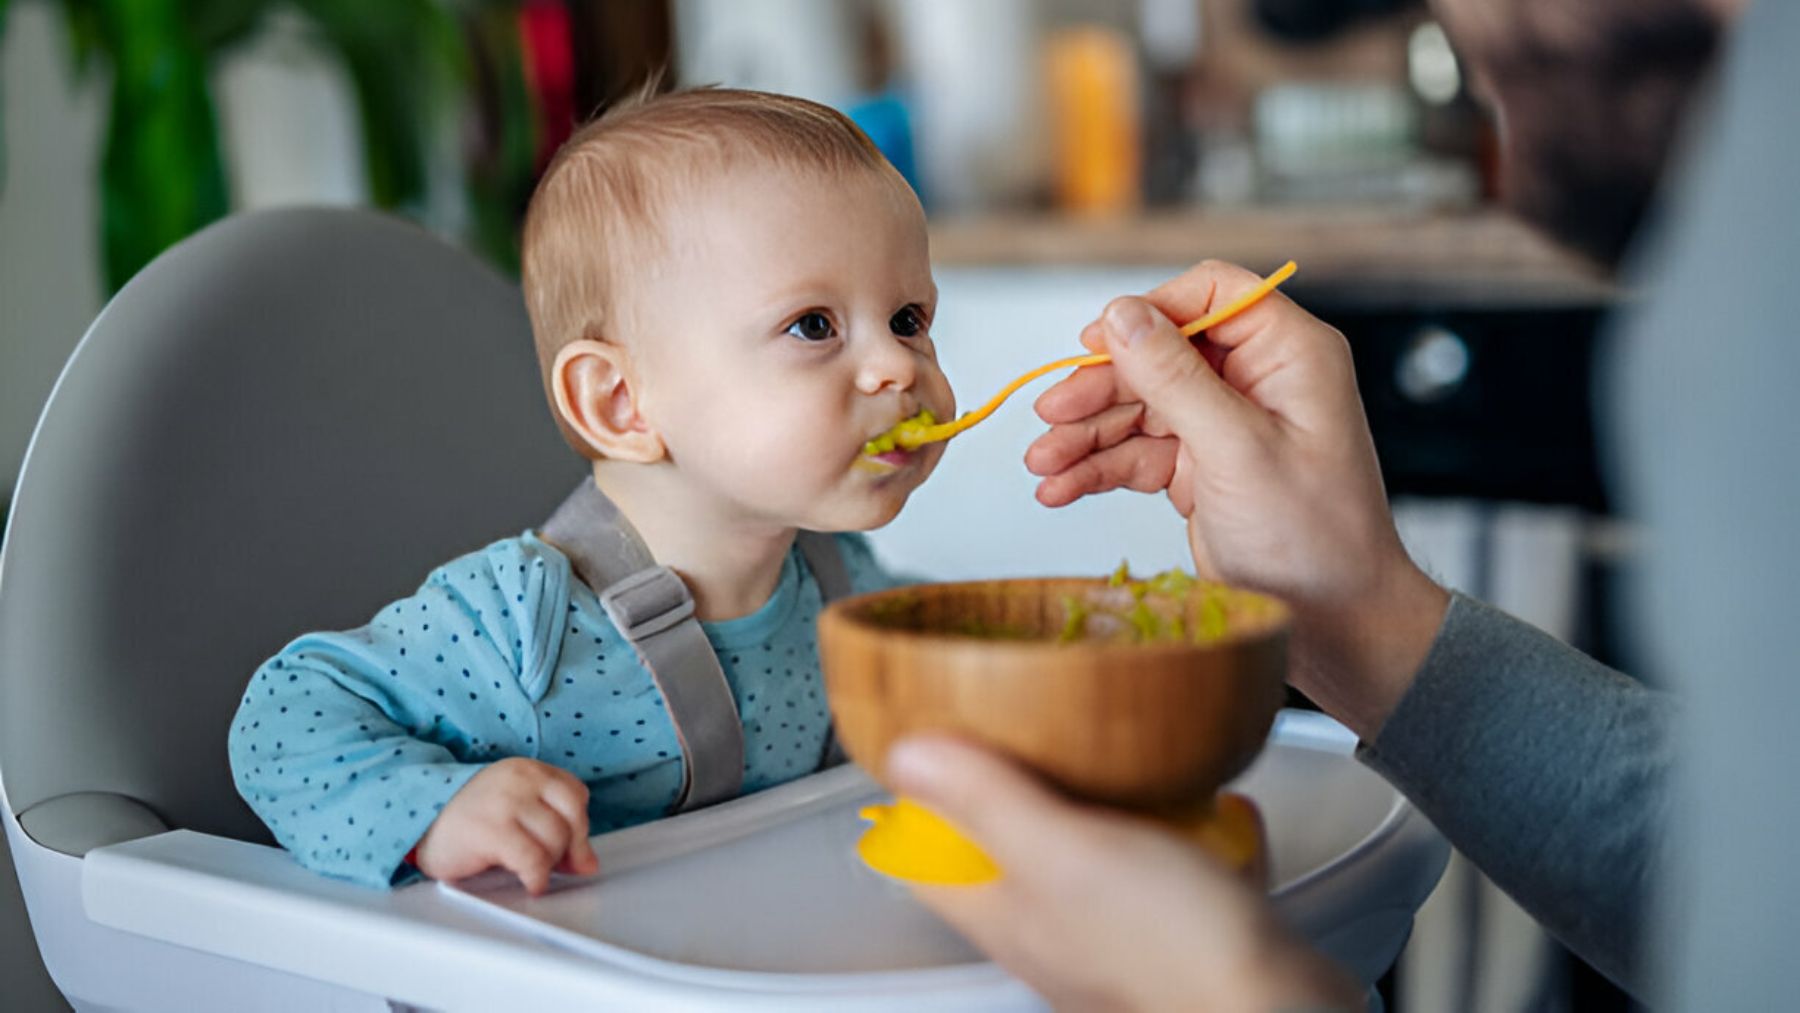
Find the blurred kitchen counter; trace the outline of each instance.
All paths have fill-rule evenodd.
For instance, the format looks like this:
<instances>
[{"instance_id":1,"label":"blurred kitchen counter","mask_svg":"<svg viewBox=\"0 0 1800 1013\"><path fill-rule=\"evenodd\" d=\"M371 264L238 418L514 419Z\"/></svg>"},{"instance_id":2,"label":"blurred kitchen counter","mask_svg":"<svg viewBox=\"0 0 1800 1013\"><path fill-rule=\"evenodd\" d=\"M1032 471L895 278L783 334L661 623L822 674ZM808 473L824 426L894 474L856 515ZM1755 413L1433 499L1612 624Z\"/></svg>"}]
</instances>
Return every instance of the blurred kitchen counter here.
<instances>
[{"instance_id":1,"label":"blurred kitchen counter","mask_svg":"<svg viewBox=\"0 0 1800 1013\"><path fill-rule=\"evenodd\" d=\"M1294 258L1301 269L1288 289L1329 295L1331 301L1389 305L1478 306L1486 308L1605 305L1619 294L1607 274L1592 263L1553 244L1539 232L1507 213L1490 208L1458 213L1392 211L1364 208L1287 207L1239 210L1177 210L1126 218L1081 218L1042 213L932 219L932 257L939 268L1091 268L1166 267L1172 272L1206 258L1228 260L1265 274Z\"/></svg>"}]
</instances>

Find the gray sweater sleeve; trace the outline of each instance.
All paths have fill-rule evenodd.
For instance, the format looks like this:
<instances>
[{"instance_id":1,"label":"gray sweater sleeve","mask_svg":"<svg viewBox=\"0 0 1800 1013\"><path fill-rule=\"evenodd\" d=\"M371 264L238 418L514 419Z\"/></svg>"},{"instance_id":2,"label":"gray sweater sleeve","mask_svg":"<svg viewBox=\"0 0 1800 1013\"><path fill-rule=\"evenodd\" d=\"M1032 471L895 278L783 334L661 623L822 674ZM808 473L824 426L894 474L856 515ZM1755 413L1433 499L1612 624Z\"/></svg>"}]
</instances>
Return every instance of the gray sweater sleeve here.
<instances>
[{"instance_id":1,"label":"gray sweater sleeve","mask_svg":"<svg viewBox=\"0 0 1800 1013\"><path fill-rule=\"evenodd\" d=\"M1405 793L1466 856L1566 945L1621 986L1641 996L1645 981L1643 949L1644 914L1668 813L1667 785L1676 707L1670 696L1644 687L1518 619L1457 594L1415 682L1361 758Z\"/></svg>"}]
</instances>

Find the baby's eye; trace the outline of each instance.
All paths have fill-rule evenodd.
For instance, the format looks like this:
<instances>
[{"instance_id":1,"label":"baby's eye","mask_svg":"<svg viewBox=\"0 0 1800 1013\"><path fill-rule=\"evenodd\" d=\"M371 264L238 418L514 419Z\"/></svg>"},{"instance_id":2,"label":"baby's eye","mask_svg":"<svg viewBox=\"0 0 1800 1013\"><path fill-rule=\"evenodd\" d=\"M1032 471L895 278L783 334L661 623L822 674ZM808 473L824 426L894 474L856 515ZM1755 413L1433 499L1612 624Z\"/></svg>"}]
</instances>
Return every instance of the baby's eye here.
<instances>
[{"instance_id":1,"label":"baby's eye","mask_svg":"<svg viewBox=\"0 0 1800 1013\"><path fill-rule=\"evenodd\" d=\"M925 332L927 325L923 312L917 305L908 305L895 314L890 320L890 329L896 335L902 337L915 337Z\"/></svg>"},{"instance_id":2,"label":"baby's eye","mask_svg":"<svg viewBox=\"0 0 1800 1013\"><path fill-rule=\"evenodd\" d=\"M822 313L810 312L801 316L788 327L786 333L808 342L818 342L828 340L837 335L830 319Z\"/></svg>"}]
</instances>

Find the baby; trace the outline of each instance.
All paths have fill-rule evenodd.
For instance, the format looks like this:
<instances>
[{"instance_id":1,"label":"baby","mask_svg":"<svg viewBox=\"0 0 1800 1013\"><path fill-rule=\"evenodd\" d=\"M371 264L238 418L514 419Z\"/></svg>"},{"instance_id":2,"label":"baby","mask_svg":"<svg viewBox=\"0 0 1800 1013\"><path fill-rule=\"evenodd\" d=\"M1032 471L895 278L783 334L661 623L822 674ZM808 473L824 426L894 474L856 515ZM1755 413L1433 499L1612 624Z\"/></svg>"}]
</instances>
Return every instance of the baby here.
<instances>
[{"instance_id":1,"label":"baby","mask_svg":"<svg viewBox=\"0 0 1800 1013\"><path fill-rule=\"evenodd\" d=\"M302 635L254 673L229 735L236 787L286 848L315 871L383 888L416 874L452 879L503 866L539 893L553 870L595 872L588 835L800 777L817 769L831 746L814 633L823 590L871 591L892 584L857 533L887 524L936 465L943 445L866 456L863 444L923 409L949 419L955 406L929 334L936 299L922 208L902 178L851 123L833 110L788 96L705 89L628 103L579 131L553 159L528 208L523 238L523 286L548 396L566 441L592 463L592 476L546 524L449 562L359 630Z\"/></svg>"}]
</instances>

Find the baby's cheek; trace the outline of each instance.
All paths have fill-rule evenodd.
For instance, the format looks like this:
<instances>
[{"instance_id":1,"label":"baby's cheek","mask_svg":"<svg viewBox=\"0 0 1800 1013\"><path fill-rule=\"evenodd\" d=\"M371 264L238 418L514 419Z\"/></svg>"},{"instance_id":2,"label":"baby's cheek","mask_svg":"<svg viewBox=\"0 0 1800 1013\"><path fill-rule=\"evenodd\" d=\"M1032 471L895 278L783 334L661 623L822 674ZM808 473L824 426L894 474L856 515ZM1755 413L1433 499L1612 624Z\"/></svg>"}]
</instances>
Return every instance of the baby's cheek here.
<instances>
[{"instance_id":1,"label":"baby's cheek","mask_svg":"<svg viewBox=\"0 0 1800 1013\"><path fill-rule=\"evenodd\" d=\"M934 361L927 375L927 383L935 396L925 399L942 407L937 413L942 421L950 421L956 417L956 401L953 389L946 376Z\"/></svg>"},{"instance_id":2,"label":"baby's cheek","mask_svg":"<svg viewBox=\"0 0 1800 1013\"><path fill-rule=\"evenodd\" d=\"M766 497L804 501L825 487L841 471L842 440L829 440L830 423L814 424L756 422L742 426L725 448L725 456L720 465Z\"/></svg>"},{"instance_id":3,"label":"baby's cheek","mask_svg":"<svg viewBox=\"0 0 1800 1013\"><path fill-rule=\"evenodd\" d=\"M932 475L942 460L947 443L941 442L931 445L926 450L926 456L919 470L921 483Z\"/></svg>"}]
</instances>

